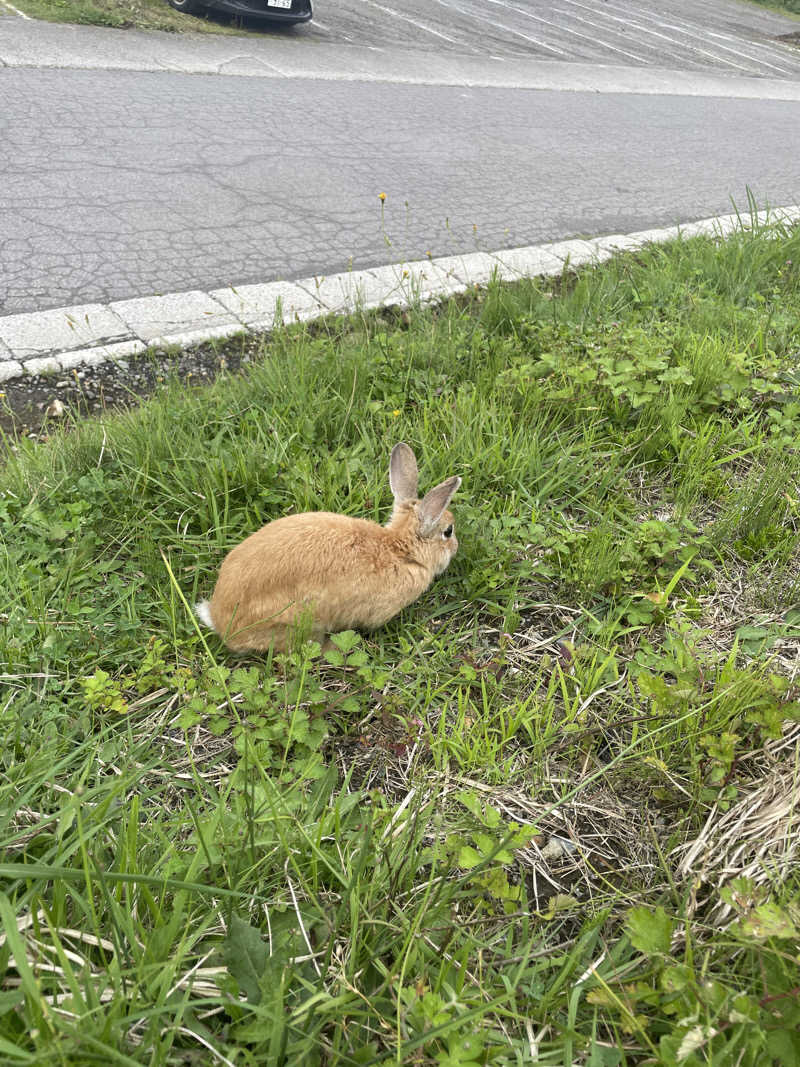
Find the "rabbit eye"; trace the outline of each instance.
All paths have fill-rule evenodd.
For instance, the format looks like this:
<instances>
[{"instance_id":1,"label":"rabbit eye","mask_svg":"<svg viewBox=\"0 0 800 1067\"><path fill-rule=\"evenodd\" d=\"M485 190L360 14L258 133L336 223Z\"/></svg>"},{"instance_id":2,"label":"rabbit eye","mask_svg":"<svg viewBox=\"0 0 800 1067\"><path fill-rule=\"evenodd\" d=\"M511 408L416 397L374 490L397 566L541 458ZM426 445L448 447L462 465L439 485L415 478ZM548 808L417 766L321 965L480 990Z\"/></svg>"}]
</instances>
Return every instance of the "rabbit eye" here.
<instances>
[{"instance_id":1,"label":"rabbit eye","mask_svg":"<svg viewBox=\"0 0 800 1067\"><path fill-rule=\"evenodd\" d=\"M449 524L442 532L442 536L446 539L451 538L453 531L453 525Z\"/></svg>"}]
</instances>

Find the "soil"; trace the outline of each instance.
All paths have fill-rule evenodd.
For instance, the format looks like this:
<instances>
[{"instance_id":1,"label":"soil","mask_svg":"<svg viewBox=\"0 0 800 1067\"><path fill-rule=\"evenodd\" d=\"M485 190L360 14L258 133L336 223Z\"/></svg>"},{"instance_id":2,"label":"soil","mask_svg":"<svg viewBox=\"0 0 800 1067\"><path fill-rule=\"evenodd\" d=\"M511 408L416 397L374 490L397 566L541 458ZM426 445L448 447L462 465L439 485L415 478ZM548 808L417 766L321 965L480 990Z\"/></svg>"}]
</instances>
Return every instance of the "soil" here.
<instances>
[{"instance_id":1,"label":"soil","mask_svg":"<svg viewBox=\"0 0 800 1067\"><path fill-rule=\"evenodd\" d=\"M251 359L252 338L239 346L227 345L224 354L211 344L202 345L174 354L152 351L120 361L78 367L73 370L44 375L29 375L9 380L0 385L0 449L15 450L15 441L19 438L46 441L55 425L69 425L78 417L130 409L149 396L167 379L175 378L185 385L207 384L223 371L236 371Z\"/></svg>"}]
</instances>

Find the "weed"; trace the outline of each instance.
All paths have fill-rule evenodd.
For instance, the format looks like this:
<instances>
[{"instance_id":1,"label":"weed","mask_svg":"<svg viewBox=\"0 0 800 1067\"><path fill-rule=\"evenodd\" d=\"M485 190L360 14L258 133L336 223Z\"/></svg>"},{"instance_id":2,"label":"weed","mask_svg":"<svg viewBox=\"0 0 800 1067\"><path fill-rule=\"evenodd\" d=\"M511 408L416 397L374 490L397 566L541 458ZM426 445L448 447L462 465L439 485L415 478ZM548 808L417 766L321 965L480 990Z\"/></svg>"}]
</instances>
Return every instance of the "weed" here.
<instances>
[{"instance_id":1,"label":"weed","mask_svg":"<svg viewBox=\"0 0 800 1067\"><path fill-rule=\"evenodd\" d=\"M276 330L245 372L193 390L167 380L140 410L78 423L9 460L0 478L3 697L0 701L0 916L0 1046L8 1063L410 1063L447 1065L789 1063L798 1058L796 769L798 765L797 397L800 231L759 227L726 240L683 240L556 279L504 285L407 316L365 315ZM456 505L461 550L450 568L420 600L376 634L339 633L328 652L308 643L283 656L237 659L197 625L188 605L209 591L224 553L246 534L289 510L328 509L385 520L389 504L385 458L398 438L412 443L432 484L456 468L465 481Z\"/></svg>"}]
</instances>

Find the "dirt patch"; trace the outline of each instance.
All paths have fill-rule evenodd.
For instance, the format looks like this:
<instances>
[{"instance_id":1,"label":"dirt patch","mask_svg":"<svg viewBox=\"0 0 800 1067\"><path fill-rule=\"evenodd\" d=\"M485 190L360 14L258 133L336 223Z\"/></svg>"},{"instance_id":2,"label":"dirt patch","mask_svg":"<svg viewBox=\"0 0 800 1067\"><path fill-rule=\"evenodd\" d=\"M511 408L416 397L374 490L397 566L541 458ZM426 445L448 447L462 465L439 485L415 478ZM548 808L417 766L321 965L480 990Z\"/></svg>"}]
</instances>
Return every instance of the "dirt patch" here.
<instances>
[{"instance_id":1,"label":"dirt patch","mask_svg":"<svg viewBox=\"0 0 800 1067\"><path fill-rule=\"evenodd\" d=\"M15 440L22 437L45 442L55 425L68 425L77 418L133 408L145 398L151 395L166 381L175 379L188 386L208 383L224 371L236 371L251 359L250 347L246 342L239 348L228 345L224 354L210 344L183 351L178 356L156 351L128 359L81 367L55 374L25 376L8 381L0 387L0 428L3 445L13 450Z\"/></svg>"}]
</instances>

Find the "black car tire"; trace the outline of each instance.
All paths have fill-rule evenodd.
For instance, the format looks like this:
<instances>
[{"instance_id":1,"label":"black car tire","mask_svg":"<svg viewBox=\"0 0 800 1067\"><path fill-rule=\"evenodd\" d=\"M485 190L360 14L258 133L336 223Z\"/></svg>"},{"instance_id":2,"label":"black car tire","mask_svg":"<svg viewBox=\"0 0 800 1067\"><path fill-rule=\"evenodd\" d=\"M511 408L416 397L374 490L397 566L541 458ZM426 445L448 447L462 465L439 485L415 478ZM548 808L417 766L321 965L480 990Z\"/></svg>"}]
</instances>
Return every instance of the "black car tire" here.
<instances>
[{"instance_id":1,"label":"black car tire","mask_svg":"<svg viewBox=\"0 0 800 1067\"><path fill-rule=\"evenodd\" d=\"M202 11L204 5L195 0L168 0L169 4L178 11L189 14L196 14Z\"/></svg>"}]
</instances>

